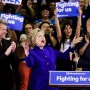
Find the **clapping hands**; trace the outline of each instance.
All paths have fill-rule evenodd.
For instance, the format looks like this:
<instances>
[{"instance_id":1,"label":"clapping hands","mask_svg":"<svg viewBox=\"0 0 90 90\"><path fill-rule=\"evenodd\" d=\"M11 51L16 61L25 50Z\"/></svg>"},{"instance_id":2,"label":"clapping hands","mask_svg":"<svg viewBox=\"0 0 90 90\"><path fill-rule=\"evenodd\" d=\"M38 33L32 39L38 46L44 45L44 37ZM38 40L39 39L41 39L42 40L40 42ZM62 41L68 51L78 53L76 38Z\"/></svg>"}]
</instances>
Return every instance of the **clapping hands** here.
<instances>
[{"instance_id":1,"label":"clapping hands","mask_svg":"<svg viewBox=\"0 0 90 90\"><path fill-rule=\"evenodd\" d=\"M15 42L11 42L11 44L6 51L5 54L7 56L11 54L11 52L14 52L16 48L16 43Z\"/></svg>"}]
</instances>

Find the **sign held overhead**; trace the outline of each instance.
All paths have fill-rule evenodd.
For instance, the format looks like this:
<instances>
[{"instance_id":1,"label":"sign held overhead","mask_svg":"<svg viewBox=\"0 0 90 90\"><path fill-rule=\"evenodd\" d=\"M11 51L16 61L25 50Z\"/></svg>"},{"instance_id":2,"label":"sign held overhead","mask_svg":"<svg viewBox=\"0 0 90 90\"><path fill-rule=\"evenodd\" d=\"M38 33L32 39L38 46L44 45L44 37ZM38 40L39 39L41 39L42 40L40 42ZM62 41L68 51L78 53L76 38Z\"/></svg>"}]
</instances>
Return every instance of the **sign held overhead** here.
<instances>
[{"instance_id":1,"label":"sign held overhead","mask_svg":"<svg viewBox=\"0 0 90 90\"><path fill-rule=\"evenodd\" d=\"M22 1L23 0L2 0L2 3L6 3L11 4L21 5Z\"/></svg>"}]
</instances>

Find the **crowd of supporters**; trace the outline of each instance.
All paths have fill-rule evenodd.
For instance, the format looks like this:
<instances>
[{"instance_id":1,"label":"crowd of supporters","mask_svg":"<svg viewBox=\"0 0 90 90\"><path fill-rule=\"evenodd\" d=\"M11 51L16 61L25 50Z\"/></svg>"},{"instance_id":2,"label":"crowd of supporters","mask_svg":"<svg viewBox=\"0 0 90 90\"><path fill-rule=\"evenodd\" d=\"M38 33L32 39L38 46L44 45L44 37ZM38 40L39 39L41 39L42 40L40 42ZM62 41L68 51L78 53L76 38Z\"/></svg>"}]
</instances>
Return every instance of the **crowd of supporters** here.
<instances>
[{"instance_id":1,"label":"crowd of supporters","mask_svg":"<svg viewBox=\"0 0 90 90\"><path fill-rule=\"evenodd\" d=\"M0 2L0 13L5 13L18 15L24 17L24 21L22 31L16 30L10 30L12 29L6 27L7 23L7 22L1 19L0 20L0 90L90 90L90 88L62 88L49 86L49 71L51 70L64 71L78 71L76 70L85 71L89 71L90 69L90 17L90 0L78 0L80 6L78 10L79 16L69 17L58 18L56 14L57 13L56 6L56 2L64 2L69 1L71 2L76 0L27 0L23 0L21 5L7 4Z\"/></svg>"}]
</instances>

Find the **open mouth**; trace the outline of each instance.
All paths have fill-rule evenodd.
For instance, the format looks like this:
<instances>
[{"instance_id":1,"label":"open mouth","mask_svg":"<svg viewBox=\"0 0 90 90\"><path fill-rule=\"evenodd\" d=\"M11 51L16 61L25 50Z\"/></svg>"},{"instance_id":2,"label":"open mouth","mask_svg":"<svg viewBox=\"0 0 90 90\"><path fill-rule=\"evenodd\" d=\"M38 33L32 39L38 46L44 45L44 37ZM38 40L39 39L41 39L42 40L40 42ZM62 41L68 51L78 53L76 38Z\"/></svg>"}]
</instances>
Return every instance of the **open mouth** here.
<instances>
[{"instance_id":1,"label":"open mouth","mask_svg":"<svg viewBox=\"0 0 90 90\"><path fill-rule=\"evenodd\" d=\"M44 43L46 41L43 40L40 42Z\"/></svg>"},{"instance_id":2,"label":"open mouth","mask_svg":"<svg viewBox=\"0 0 90 90\"><path fill-rule=\"evenodd\" d=\"M47 14L43 15L46 16L47 16Z\"/></svg>"},{"instance_id":3,"label":"open mouth","mask_svg":"<svg viewBox=\"0 0 90 90\"><path fill-rule=\"evenodd\" d=\"M67 34L71 34L71 32L67 32Z\"/></svg>"}]
</instances>

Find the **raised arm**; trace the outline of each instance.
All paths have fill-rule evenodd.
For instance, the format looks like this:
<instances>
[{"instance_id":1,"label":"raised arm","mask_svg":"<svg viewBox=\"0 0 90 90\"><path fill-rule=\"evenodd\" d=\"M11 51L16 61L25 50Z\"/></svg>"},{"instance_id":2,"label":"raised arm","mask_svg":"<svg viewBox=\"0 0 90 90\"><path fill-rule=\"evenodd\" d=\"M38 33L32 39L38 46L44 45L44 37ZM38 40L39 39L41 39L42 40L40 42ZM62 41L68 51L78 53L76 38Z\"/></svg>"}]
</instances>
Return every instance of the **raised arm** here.
<instances>
[{"instance_id":1,"label":"raised arm","mask_svg":"<svg viewBox=\"0 0 90 90\"><path fill-rule=\"evenodd\" d=\"M34 8L33 10L31 3L30 5L31 1L29 0L27 0L27 6L29 9L32 16L30 16L34 18L35 17L35 13Z\"/></svg>"},{"instance_id":2,"label":"raised arm","mask_svg":"<svg viewBox=\"0 0 90 90\"><path fill-rule=\"evenodd\" d=\"M86 42L83 47L79 50L80 55L83 55L85 50L87 47L89 43L89 40L87 36L85 34L85 38Z\"/></svg>"},{"instance_id":3,"label":"raised arm","mask_svg":"<svg viewBox=\"0 0 90 90\"><path fill-rule=\"evenodd\" d=\"M80 8L79 10L79 14L77 22L76 33L75 32L76 37L79 37L80 35L81 21L82 12Z\"/></svg>"},{"instance_id":4,"label":"raised arm","mask_svg":"<svg viewBox=\"0 0 90 90\"><path fill-rule=\"evenodd\" d=\"M59 42L61 39L61 35L62 37L60 25L57 15L56 17L56 9L54 12L55 16L55 20L56 32L58 40Z\"/></svg>"},{"instance_id":5,"label":"raised arm","mask_svg":"<svg viewBox=\"0 0 90 90\"><path fill-rule=\"evenodd\" d=\"M54 37L53 35L49 35L50 37L51 42L54 48L56 46L57 42L57 41Z\"/></svg>"}]
</instances>

